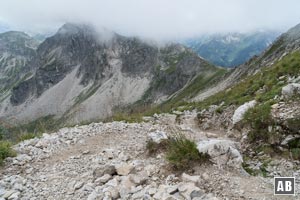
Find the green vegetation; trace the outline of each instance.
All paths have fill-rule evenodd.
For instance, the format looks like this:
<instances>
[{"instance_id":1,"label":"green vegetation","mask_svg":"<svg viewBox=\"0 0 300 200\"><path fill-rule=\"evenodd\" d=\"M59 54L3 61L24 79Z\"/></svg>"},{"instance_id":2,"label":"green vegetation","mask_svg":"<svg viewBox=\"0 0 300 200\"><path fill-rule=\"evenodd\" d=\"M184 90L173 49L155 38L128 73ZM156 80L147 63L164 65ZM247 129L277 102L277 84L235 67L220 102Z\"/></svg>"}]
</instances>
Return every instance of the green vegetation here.
<instances>
[{"instance_id":1,"label":"green vegetation","mask_svg":"<svg viewBox=\"0 0 300 200\"><path fill-rule=\"evenodd\" d=\"M8 157L12 157L16 155L16 153L12 150L11 145L11 143L7 141L4 140L4 139L7 135L7 129L5 127L1 126L0 127L0 167L3 163L4 159Z\"/></svg>"},{"instance_id":2,"label":"green vegetation","mask_svg":"<svg viewBox=\"0 0 300 200\"><path fill-rule=\"evenodd\" d=\"M300 148L300 139L293 139L295 140L291 140L288 144L289 148L293 149L296 148Z\"/></svg>"},{"instance_id":3,"label":"green vegetation","mask_svg":"<svg viewBox=\"0 0 300 200\"><path fill-rule=\"evenodd\" d=\"M219 69L215 72L209 73L204 75L202 74L201 74L194 79L191 84L190 84L185 88L176 96L171 100L172 103L176 102L180 102L180 101L185 99L189 97L193 97L198 94L201 90L203 90L214 83L227 72L225 69Z\"/></svg>"},{"instance_id":4,"label":"green vegetation","mask_svg":"<svg viewBox=\"0 0 300 200\"><path fill-rule=\"evenodd\" d=\"M176 70L176 67L177 63L184 59L189 58L191 56L193 56L193 53L189 51L185 51L179 54L172 55L172 52L169 52L165 51L164 53L168 56L165 56L164 61L168 64L169 68L174 68L174 66Z\"/></svg>"},{"instance_id":5,"label":"green vegetation","mask_svg":"<svg viewBox=\"0 0 300 200\"><path fill-rule=\"evenodd\" d=\"M24 139L38 136L43 133L51 131L55 131L62 127L64 125L58 120L54 119L54 116L47 116L38 119L29 123L11 127L12 128L7 128L8 133L9 131L9 136L10 137L6 138L14 142L22 141Z\"/></svg>"},{"instance_id":6,"label":"green vegetation","mask_svg":"<svg viewBox=\"0 0 300 200\"><path fill-rule=\"evenodd\" d=\"M223 77L227 70L223 69L218 69L217 71L213 72L208 72L204 75L202 74L196 77L188 86L184 88L180 91L172 98L161 104L160 105L151 107L151 105L145 105L141 103L142 101L138 102L134 104L134 108L131 109L131 113L140 113L140 115L144 115L149 116L154 114L155 113L162 113L169 112L174 109L181 110L179 109L187 110L192 109L194 104L185 102L186 99L191 98L198 94L201 90L203 90L213 84L222 77ZM150 95L149 92L145 94L143 99L147 99L147 96ZM154 87L159 87L160 82L156 82L158 83Z\"/></svg>"},{"instance_id":7,"label":"green vegetation","mask_svg":"<svg viewBox=\"0 0 300 200\"><path fill-rule=\"evenodd\" d=\"M170 67L165 70L166 73L169 74L170 74L176 71L176 66L174 65Z\"/></svg>"},{"instance_id":8,"label":"green vegetation","mask_svg":"<svg viewBox=\"0 0 300 200\"><path fill-rule=\"evenodd\" d=\"M0 141L0 165L2 165L5 158L9 157L13 157L16 156L16 153L12 150L11 145L11 143L6 141Z\"/></svg>"},{"instance_id":9,"label":"green vegetation","mask_svg":"<svg viewBox=\"0 0 300 200\"><path fill-rule=\"evenodd\" d=\"M164 152L166 154L166 158L167 160L171 165L174 169L179 170L187 169L192 167L196 163L202 163L207 161L209 157L205 154L200 153L197 148L197 146L195 142L187 138L185 135L181 134L174 134L173 136L169 136L168 139L163 140L159 143L153 142L155 141L148 141L146 147L147 151L149 155L154 155L158 153Z\"/></svg>"},{"instance_id":10,"label":"green vegetation","mask_svg":"<svg viewBox=\"0 0 300 200\"><path fill-rule=\"evenodd\" d=\"M300 120L299 118L287 120L286 126L284 132L274 131L277 125L270 115L272 105L279 101L274 97L282 95L281 94L282 87L287 84L286 82L288 77L296 77L300 75L300 51L296 51L287 55L283 59L269 67L263 67L260 71L253 75L246 77L238 84L224 91L222 91L208 98L201 102L195 103L191 103L181 104L185 108L192 109L196 108L199 110L205 109L212 105L223 105L219 107L218 112L222 112L223 109L231 105L239 106L254 99L258 101L257 105L246 113L242 124L249 126L251 130L248 136L249 142L256 145L255 149L262 151L268 154L286 154L286 152L281 152L277 147L278 141L283 138L286 131L290 134L296 133L299 129ZM299 153L300 145L298 146L289 148L292 154L293 158L300 158Z\"/></svg>"},{"instance_id":11,"label":"green vegetation","mask_svg":"<svg viewBox=\"0 0 300 200\"><path fill-rule=\"evenodd\" d=\"M281 36L271 47L265 54L265 58L266 57L272 54L276 51L280 51L284 49L283 48L282 45L284 44L284 40Z\"/></svg>"},{"instance_id":12,"label":"green vegetation","mask_svg":"<svg viewBox=\"0 0 300 200\"><path fill-rule=\"evenodd\" d=\"M270 103L263 103L263 104L256 106L253 108L249 109L246 113L244 117L244 123L249 124L251 128L251 132L248 135L248 139L252 142L258 141L261 140L265 142L267 142L272 134L268 131L268 127L274 125L274 121L272 119L270 114L271 110L271 106Z\"/></svg>"},{"instance_id":13,"label":"green vegetation","mask_svg":"<svg viewBox=\"0 0 300 200\"><path fill-rule=\"evenodd\" d=\"M4 138L7 134L7 129L3 126L0 125L0 141L4 139Z\"/></svg>"},{"instance_id":14,"label":"green vegetation","mask_svg":"<svg viewBox=\"0 0 300 200\"><path fill-rule=\"evenodd\" d=\"M284 85L284 82L278 80L279 77L284 76L300 76L300 51L295 52L290 54L285 57L280 61L270 67L265 67L259 72L254 75L248 77L238 84L229 89L225 91L222 91L212 96L201 102L194 104L189 104L193 107L200 109L206 108L211 105L218 105L222 102L224 102L224 107L231 105L235 105L239 106L248 101L255 99L259 102L265 102L274 99L275 96L280 94L281 90Z\"/></svg>"},{"instance_id":15,"label":"green vegetation","mask_svg":"<svg viewBox=\"0 0 300 200\"><path fill-rule=\"evenodd\" d=\"M169 162L169 163L175 167L175 169L185 169L189 168L194 165L193 164L197 163L201 162L200 163L204 162L208 160L208 155L203 154L198 151L197 146L195 142L190 140L187 138L182 134L179 134L169 138L167 147L166 158Z\"/></svg>"},{"instance_id":16,"label":"green vegetation","mask_svg":"<svg viewBox=\"0 0 300 200\"><path fill-rule=\"evenodd\" d=\"M294 118L287 119L286 124L287 128L293 133L296 134L300 129L300 116L298 116Z\"/></svg>"},{"instance_id":17,"label":"green vegetation","mask_svg":"<svg viewBox=\"0 0 300 200\"><path fill-rule=\"evenodd\" d=\"M20 142L31 139L38 137L42 136L41 135L40 133L35 133L37 134L31 133L26 133L22 134L18 136L18 140L16 141Z\"/></svg>"},{"instance_id":18,"label":"green vegetation","mask_svg":"<svg viewBox=\"0 0 300 200\"><path fill-rule=\"evenodd\" d=\"M3 160L7 157L12 157L16 155L15 151L10 147L14 144L19 142L37 137L39 137L42 133L55 130L59 127L59 123L51 116L47 116L26 124L18 126L10 127L4 126L0 126L0 165L3 164Z\"/></svg>"},{"instance_id":19,"label":"green vegetation","mask_svg":"<svg viewBox=\"0 0 300 200\"><path fill-rule=\"evenodd\" d=\"M297 139L291 140L288 144L289 149L291 153L293 159L300 160L300 140L299 138Z\"/></svg>"},{"instance_id":20,"label":"green vegetation","mask_svg":"<svg viewBox=\"0 0 300 200\"><path fill-rule=\"evenodd\" d=\"M98 85L96 84L91 87L85 92L81 92L77 98L76 97L75 103L73 107L81 103L93 95L98 90L101 85L99 83Z\"/></svg>"},{"instance_id":21,"label":"green vegetation","mask_svg":"<svg viewBox=\"0 0 300 200\"><path fill-rule=\"evenodd\" d=\"M291 149L292 157L292 158L296 160L300 160L300 148L293 148Z\"/></svg>"},{"instance_id":22,"label":"green vegetation","mask_svg":"<svg viewBox=\"0 0 300 200\"><path fill-rule=\"evenodd\" d=\"M124 121L130 123L138 123L143 122L143 115L142 115L138 113L129 114L121 113L116 113L111 117L106 120L107 121Z\"/></svg>"},{"instance_id":23,"label":"green vegetation","mask_svg":"<svg viewBox=\"0 0 300 200\"><path fill-rule=\"evenodd\" d=\"M249 159L251 162L251 158L250 158L246 156L244 156L244 163L243 161L242 166L246 172L253 176L262 175L260 176L267 177L268 173L267 168L271 160L261 160L262 164L258 169L255 169L251 168L249 164L248 163Z\"/></svg>"}]
</instances>

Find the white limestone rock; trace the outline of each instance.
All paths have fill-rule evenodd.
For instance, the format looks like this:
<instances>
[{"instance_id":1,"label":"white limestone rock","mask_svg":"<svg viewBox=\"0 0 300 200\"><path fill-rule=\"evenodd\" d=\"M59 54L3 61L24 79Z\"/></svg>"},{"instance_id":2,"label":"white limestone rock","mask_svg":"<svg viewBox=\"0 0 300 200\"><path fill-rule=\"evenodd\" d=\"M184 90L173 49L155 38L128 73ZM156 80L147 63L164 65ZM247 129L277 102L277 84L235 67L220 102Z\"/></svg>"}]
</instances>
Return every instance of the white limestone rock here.
<instances>
[{"instance_id":1,"label":"white limestone rock","mask_svg":"<svg viewBox=\"0 0 300 200\"><path fill-rule=\"evenodd\" d=\"M291 97L295 95L300 95L300 84L298 83L291 83L287 85L282 88L282 95L286 98Z\"/></svg>"},{"instance_id":2,"label":"white limestone rock","mask_svg":"<svg viewBox=\"0 0 300 200\"><path fill-rule=\"evenodd\" d=\"M214 139L208 139L210 140L205 140L201 141L197 144L197 148L200 153L207 153L210 157L211 161L219 165L220 166L227 165L236 168L240 168L242 163L243 163L243 159L242 156L237 149L237 144L234 142L230 140Z\"/></svg>"},{"instance_id":3,"label":"white limestone rock","mask_svg":"<svg viewBox=\"0 0 300 200\"><path fill-rule=\"evenodd\" d=\"M156 131L154 132L150 132L148 135L149 139L153 141L154 142L159 143L163 140L168 138L166 133L162 131Z\"/></svg>"},{"instance_id":4,"label":"white limestone rock","mask_svg":"<svg viewBox=\"0 0 300 200\"><path fill-rule=\"evenodd\" d=\"M256 100L252 100L252 101L246 103L242 105L236 109L232 118L233 124L236 124L242 120L243 120L245 114L249 109L254 107L256 104L257 103Z\"/></svg>"}]
</instances>

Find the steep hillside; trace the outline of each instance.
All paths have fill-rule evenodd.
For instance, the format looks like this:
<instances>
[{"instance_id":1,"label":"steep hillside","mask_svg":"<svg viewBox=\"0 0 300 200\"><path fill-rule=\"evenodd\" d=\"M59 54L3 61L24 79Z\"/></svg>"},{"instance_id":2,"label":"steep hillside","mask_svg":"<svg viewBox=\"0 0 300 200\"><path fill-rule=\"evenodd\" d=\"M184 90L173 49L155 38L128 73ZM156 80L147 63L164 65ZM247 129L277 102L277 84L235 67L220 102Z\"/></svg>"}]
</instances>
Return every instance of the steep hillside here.
<instances>
[{"instance_id":1,"label":"steep hillside","mask_svg":"<svg viewBox=\"0 0 300 200\"><path fill-rule=\"evenodd\" d=\"M280 36L277 40L275 40L273 44L261 54L252 58L247 62L243 64L231 71L231 73L227 74L227 78L224 79L214 86L199 94L192 100L194 101L199 101L204 99L228 88L234 85L244 78L248 76L252 75L256 73L263 67L270 66L280 60L286 55L294 51L299 49L300 43L300 24L299 24Z\"/></svg>"},{"instance_id":2,"label":"steep hillside","mask_svg":"<svg viewBox=\"0 0 300 200\"><path fill-rule=\"evenodd\" d=\"M216 65L220 66L229 67L233 67L242 64L248 60L252 57L261 53L274 41L279 34L279 32L271 31L260 31L262 32L246 33L248 34L238 33L220 34L203 36L199 38L189 40L183 43L185 44L196 52L202 57Z\"/></svg>"},{"instance_id":3,"label":"steep hillside","mask_svg":"<svg viewBox=\"0 0 300 200\"><path fill-rule=\"evenodd\" d=\"M207 130L221 130L237 140L241 141L243 148L245 160L244 167L250 174L261 174L264 176L274 176L272 167L273 159L277 157L284 158L290 162L297 170L300 157L300 140L299 136L300 126L300 32L300 25L298 25L279 37L270 48L261 55L252 59L248 62L232 71L228 76L215 87L210 89L205 93L200 94L197 101L185 105L185 107L190 109L197 108L198 112L197 118L199 122L199 126ZM262 165L257 167L260 162Z\"/></svg>"},{"instance_id":4,"label":"steep hillside","mask_svg":"<svg viewBox=\"0 0 300 200\"><path fill-rule=\"evenodd\" d=\"M92 27L84 25L65 24L55 35L45 40L38 48L34 57L30 61L27 66L36 70L32 75L19 83L12 90L12 94L0 106L0 118L24 122L51 115L69 122L78 122L111 116L116 110L138 102L146 104L151 104L155 102L161 102L167 99L199 75L212 76L220 70L199 57L190 50L181 45L171 44L160 48L155 45L144 42L136 38L128 38L105 30L97 31Z\"/></svg>"},{"instance_id":5,"label":"steep hillside","mask_svg":"<svg viewBox=\"0 0 300 200\"><path fill-rule=\"evenodd\" d=\"M36 53L35 51L39 43L24 33L20 32L16 32L10 31L12 32L8 32L0 34L0 103L9 93L10 89L20 81L30 70L30 68L26 66L27 62L34 57Z\"/></svg>"},{"instance_id":6,"label":"steep hillside","mask_svg":"<svg viewBox=\"0 0 300 200\"><path fill-rule=\"evenodd\" d=\"M22 114L38 107L41 114L49 108L68 109L59 116L59 109L54 112L62 121L73 117L89 119L85 113L98 113L105 106L109 105L112 112L117 108L129 105L137 107L147 103L160 102L159 108L166 106L171 113L156 114L142 118L143 123L111 122L92 123L88 125L63 128L51 134L45 133L41 135L23 133L19 139L24 141L11 147L7 141L1 141L4 166L0 174L0 197L6 199L146 199L205 199L209 200L226 199L278 199L274 194L274 176L289 177L294 175L299 183L300 160L300 58L298 34L295 28L285 34L269 49L262 55L227 73L224 69L215 68L198 57L188 49L179 45L171 45L161 48L143 42L135 38L127 38L114 34L104 41L98 38L96 43L94 32L89 26L76 26L68 24L61 28L56 35L46 40L37 50L37 56L29 63L37 68L34 74L14 88L12 95L6 102L9 110L22 108ZM199 102L183 102L192 98L200 91L216 83L215 94ZM169 109L181 105L176 110ZM81 108L76 114L75 108ZM291 199L283 196L279 199ZM300 191L297 184L295 191ZM68 101L70 106L64 107ZM296 192L295 199L300 193Z\"/></svg>"}]
</instances>

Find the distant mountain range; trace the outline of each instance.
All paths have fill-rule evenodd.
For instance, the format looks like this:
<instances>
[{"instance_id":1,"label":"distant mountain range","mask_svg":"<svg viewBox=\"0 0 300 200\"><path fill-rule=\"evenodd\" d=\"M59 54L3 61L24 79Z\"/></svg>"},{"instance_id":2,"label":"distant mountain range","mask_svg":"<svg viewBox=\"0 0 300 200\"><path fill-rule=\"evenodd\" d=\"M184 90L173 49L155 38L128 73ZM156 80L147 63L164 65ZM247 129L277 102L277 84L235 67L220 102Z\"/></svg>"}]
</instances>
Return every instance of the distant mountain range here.
<instances>
[{"instance_id":1,"label":"distant mountain range","mask_svg":"<svg viewBox=\"0 0 300 200\"><path fill-rule=\"evenodd\" d=\"M295 27L275 41L270 47L265 48L277 37L277 33L259 33L248 35L233 34L221 37L215 36L216 40L202 38L206 45L215 44L215 52L232 50L238 47L244 47L244 51L238 51L236 60L243 55L254 55L254 50L248 53L249 48L265 52L260 56L254 57L234 70L228 70L214 66L188 48L181 44L167 44L163 46L158 46L134 37L125 37L113 32L101 32L88 25L68 24L63 25L53 36L47 38L42 42L21 32L8 32L0 34L0 120L19 123L24 123L48 116L53 116L56 120L76 123L98 119L105 119L121 111L135 108L161 105L167 103L179 103L185 100L200 100L239 82L242 78L254 73L262 67L272 63L283 55L299 48L299 26ZM211 58L218 58L218 54L212 53ZM213 46L208 46L206 50L212 50Z\"/></svg>"},{"instance_id":2,"label":"distant mountain range","mask_svg":"<svg viewBox=\"0 0 300 200\"><path fill-rule=\"evenodd\" d=\"M2 84L0 88L2 92L0 96L0 119L15 119L19 121L28 121L51 115L69 121L78 122L95 119L105 119L122 108L136 103L143 104L149 104L162 102L170 98L197 77L201 75L202 79L208 82L212 81L219 75L218 71L225 71L210 64L188 48L179 44L171 44L161 47L147 43L137 38L131 37L125 37L113 32L108 33L100 32L87 25L65 24L53 36L46 38L39 46L37 40L23 33L17 32L9 32L0 34L0 47L0 78Z\"/></svg>"},{"instance_id":3,"label":"distant mountain range","mask_svg":"<svg viewBox=\"0 0 300 200\"><path fill-rule=\"evenodd\" d=\"M246 33L248 34L238 33L218 34L210 35L206 35L196 38L187 40L182 43L191 48L196 52L202 57L207 60L216 65L226 67L234 67L239 65L245 62L255 55L259 55L263 51L280 35L280 32L272 31L258 31L260 32Z\"/></svg>"}]
</instances>

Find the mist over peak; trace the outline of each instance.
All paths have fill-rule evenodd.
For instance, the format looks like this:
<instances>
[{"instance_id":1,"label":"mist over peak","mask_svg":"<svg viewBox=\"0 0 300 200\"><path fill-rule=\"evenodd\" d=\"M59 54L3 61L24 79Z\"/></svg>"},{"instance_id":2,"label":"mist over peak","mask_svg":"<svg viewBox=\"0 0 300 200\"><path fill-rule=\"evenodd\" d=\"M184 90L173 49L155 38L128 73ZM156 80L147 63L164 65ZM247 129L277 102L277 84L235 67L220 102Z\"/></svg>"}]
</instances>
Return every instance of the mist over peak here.
<instances>
[{"instance_id":1,"label":"mist over peak","mask_svg":"<svg viewBox=\"0 0 300 200\"><path fill-rule=\"evenodd\" d=\"M98 29L105 28L126 36L136 36L150 40L167 41L194 37L203 34L237 32L249 32L255 30L268 29L284 31L300 21L300 16L298 9L300 6L300 2L295 0L279 1L280 0L250 1L246 1L230 0L226 1L216 0L208 1L200 0L188 0L186 1L172 0L159 1L133 0L117 1L119 0L106 1L86 0L88 1L70 0L61 1L57 0L46 0L41 3L36 0L21 1L13 0L2 0L0 10L0 21L9 25L10 29L40 33L51 32L55 31L60 27L67 22L76 23L91 24Z\"/></svg>"}]
</instances>

